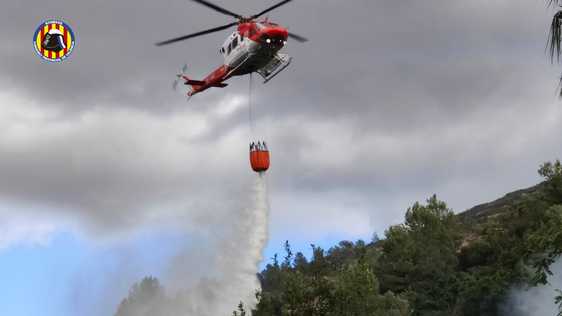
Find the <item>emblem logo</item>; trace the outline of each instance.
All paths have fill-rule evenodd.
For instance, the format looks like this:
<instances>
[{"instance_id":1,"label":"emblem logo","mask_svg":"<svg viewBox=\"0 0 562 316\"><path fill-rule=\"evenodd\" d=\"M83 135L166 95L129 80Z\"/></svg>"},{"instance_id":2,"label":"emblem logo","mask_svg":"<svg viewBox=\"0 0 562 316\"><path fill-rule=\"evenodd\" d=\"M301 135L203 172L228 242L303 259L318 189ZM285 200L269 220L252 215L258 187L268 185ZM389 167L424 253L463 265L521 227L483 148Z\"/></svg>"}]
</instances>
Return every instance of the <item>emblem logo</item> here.
<instances>
[{"instance_id":1,"label":"emblem logo","mask_svg":"<svg viewBox=\"0 0 562 316\"><path fill-rule=\"evenodd\" d=\"M65 60L71 53L75 45L75 37L73 32L69 25L64 22L64 21L52 19L44 22L36 29L33 41L35 50L38 55L45 60L52 62L59 62Z\"/></svg>"}]
</instances>

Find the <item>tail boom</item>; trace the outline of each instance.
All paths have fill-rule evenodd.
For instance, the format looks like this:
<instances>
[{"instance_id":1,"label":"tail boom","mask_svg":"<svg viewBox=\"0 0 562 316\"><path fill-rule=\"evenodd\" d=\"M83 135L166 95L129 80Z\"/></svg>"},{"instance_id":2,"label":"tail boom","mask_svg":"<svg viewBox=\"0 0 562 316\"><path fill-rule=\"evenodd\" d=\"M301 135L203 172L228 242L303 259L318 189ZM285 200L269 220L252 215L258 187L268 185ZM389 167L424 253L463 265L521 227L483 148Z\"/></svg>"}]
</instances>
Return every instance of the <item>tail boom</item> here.
<instances>
[{"instance_id":1,"label":"tail boom","mask_svg":"<svg viewBox=\"0 0 562 316\"><path fill-rule=\"evenodd\" d=\"M230 67L226 65L222 65L214 71L207 76L204 80L193 80L184 75L180 76L184 79L184 85L191 85L191 90L186 94L190 97L196 94L208 89L212 87L223 88L229 85L223 82L229 78L230 78Z\"/></svg>"}]
</instances>

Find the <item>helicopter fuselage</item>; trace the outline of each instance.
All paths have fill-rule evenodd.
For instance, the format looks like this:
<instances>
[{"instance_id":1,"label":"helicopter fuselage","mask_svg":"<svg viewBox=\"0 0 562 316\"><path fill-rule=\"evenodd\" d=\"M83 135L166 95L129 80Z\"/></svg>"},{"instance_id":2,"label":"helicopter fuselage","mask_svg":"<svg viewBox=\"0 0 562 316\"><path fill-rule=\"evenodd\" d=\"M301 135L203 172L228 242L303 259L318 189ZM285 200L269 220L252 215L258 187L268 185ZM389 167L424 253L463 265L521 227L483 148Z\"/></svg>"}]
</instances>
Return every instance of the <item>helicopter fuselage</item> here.
<instances>
[{"instance_id":1,"label":"helicopter fuselage","mask_svg":"<svg viewBox=\"0 0 562 316\"><path fill-rule=\"evenodd\" d=\"M288 31L284 28L269 22L249 22L247 23L241 23L236 31L227 38L220 50L224 58L224 64L233 69L237 69L232 76L247 74L256 71L266 65L280 49L282 49L286 43L288 36Z\"/></svg>"},{"instance_id":2,"label":"helicopter fuselage","mask_svg":"<svg viewBox=\"0 0 562 316\"><path fill-rule=\"evenodd\" d=\"M268 22L255 22L254 21L239 23L237 30L229 36L219 50L224 59L224 64L218 68L201 81L186 80L185 85L192 85L192 90L187 93L191 96L212 87L225 87L224 81L234 76L240 76L252 73L258 71L270 63L276 56L279 51L285 46L288 36L288 30L274 23Z\"/></svg>"}]
</instances>

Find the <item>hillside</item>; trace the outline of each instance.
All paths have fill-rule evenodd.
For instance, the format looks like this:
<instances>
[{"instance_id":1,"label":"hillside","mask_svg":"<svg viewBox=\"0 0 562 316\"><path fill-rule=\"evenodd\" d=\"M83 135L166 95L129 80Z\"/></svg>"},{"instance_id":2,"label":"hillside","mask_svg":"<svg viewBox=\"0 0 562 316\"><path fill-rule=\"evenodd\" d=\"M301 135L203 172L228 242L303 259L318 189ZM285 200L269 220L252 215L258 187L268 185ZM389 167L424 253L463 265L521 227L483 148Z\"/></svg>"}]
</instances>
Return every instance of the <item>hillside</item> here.
<instances>
[{"instance_id":1,"label":"hillside","mask_svg":"<svg viewBox=\"0 0 562 316\"><path fill-rule=\"evenodd\" d=\"M504 196L494 201L478 205L458 214L458 216L462 221L482 223L491 217L497 216L509 211L512 206L523 200L528 196L539 191L544 188L545 184L544 182L534 186L508 193Z\"/></svg>"},{"instance_id":2,"label":"hillside","mask_svg":"<svg viewBox=\"0 0 562 316\"><path fill-rule=\"evenodd\" d=\"M546 180L532 187L509 193L497 200L479 205L457 215L435 196L429 198L425 204L416 203L406 211L404 223L389 228L382 239L365 243L344 241L326 251L313 245L313 257L309 260L299 253L294 255L287 243L285 256L281 263L276 259L259 274L262 285L259 304L252 315L327 315L360 315L481 316L501 316L500 307L505 300L510 288L515 285L536 285L545 283L550 273L549 266L562 254L562 165L557 162L544 164L538 172Z\"/></svg>"},{"instance_id":3,"label":"hillside","mask_svg":"<svg viewBox=\"0 0 562 316\"><path fill-rule=\"evenodd\" d=\"M281 258L275 257L258 276L262 290L257 294L258 305L250 312L241 303L233 316L498 316L506 314L500 309L512 286L545 284L551 272L549 268L562 255L562 163L545 163L538 172L546 181L532 187L510 193L494 201L476 206L457 215L434 195L424 203L414 203L405 213L404 223L388 228L383 238L370 241L343 241L327 250L312 245L313 255L309 259L301 253L293 253L288 241L285 246L285 255ZM161 306L166 306L166 297L157 280L146 277L120 305L116 316L150 316L137 313L136 303L154 296ZM562 312L562 291L556 301Z\"/></svg>"}]
</instances>

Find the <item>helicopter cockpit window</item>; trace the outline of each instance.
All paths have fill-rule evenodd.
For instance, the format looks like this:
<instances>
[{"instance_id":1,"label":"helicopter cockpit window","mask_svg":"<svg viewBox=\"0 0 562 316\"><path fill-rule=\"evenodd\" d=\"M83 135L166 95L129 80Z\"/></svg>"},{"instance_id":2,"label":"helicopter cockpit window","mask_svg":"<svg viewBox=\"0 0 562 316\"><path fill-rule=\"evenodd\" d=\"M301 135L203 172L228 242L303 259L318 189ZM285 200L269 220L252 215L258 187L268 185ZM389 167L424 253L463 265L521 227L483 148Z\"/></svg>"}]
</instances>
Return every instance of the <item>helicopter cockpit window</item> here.
<instances>
[{"instance_id":1,"label":"helicopter cockpit window","mask_svg":"<svg viewBox=\"0 0 562 316\"><path fill-rule=\"evenodd\" d=\"M231 48L232 43L231 42L228 46L227 50L227 54L230 54L231 52L232 46Z\"/></svg>"},{"instance_id":2,"label":"helicopter cockpit window","mask_svg":"<svg viewBox=\"0 0 562 316\"><path fill-rule=\"evenodd\" d=\"M235 37L232 43L232 47L233 49L237 47L238 43L238 37Z\"/></svg>"}]
</instances>

